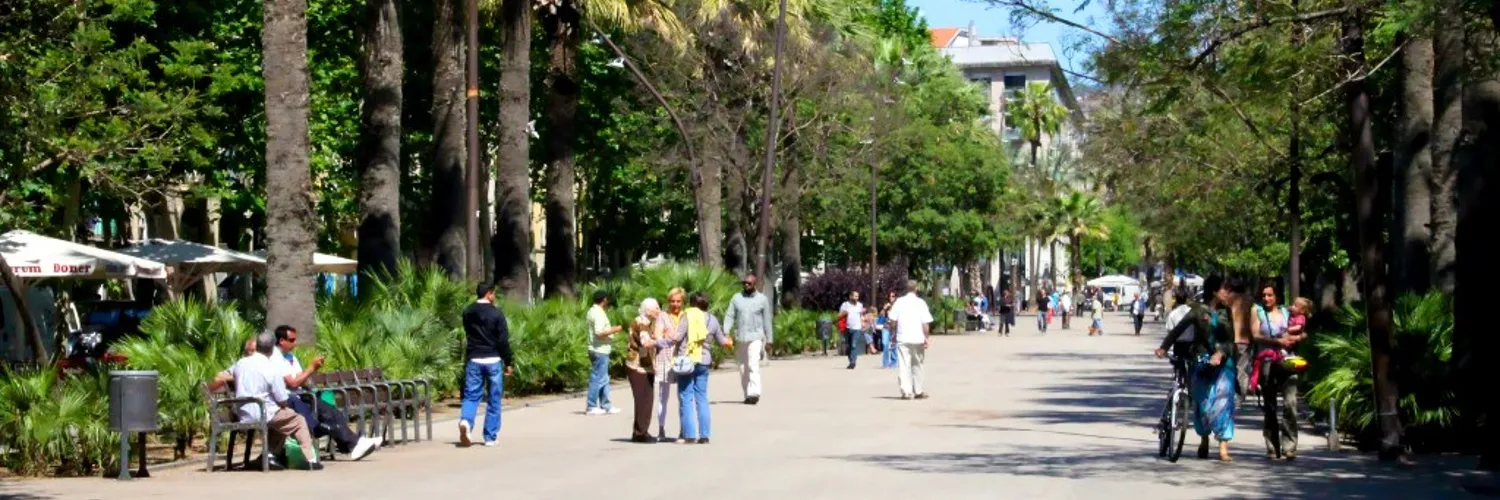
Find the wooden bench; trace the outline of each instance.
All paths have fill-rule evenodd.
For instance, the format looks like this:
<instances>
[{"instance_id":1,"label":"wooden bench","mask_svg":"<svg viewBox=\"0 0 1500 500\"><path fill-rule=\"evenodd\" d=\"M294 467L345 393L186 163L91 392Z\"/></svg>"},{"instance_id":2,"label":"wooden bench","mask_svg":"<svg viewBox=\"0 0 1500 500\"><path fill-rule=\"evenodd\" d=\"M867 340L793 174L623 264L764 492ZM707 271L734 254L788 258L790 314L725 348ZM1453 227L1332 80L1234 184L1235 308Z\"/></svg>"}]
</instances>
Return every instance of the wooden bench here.
<instances>
[{"instance_id":1,"label":"wooden bench","mask_svg":"<svg viewBox=\"0 0 1500 500\"><path fill-rule=\"evenodd\" d=\"M263 419L250 422L241 422L237 410L240 405L251 403L259 405L264 416L271 410L264 401L254 398L244 398L234 397L232 385L213 391L205 384L201 389L208 407L210 422L206 471L213 472L218 439L221 433L228 433L229 438L226 456L226 470L231 470L236 435L242 433L246 436L244 455L242 466L248 467L251 452L257 431L262 437L261 471L270 471L269 456L268 425Z\"/></svg>"}]
</instances>

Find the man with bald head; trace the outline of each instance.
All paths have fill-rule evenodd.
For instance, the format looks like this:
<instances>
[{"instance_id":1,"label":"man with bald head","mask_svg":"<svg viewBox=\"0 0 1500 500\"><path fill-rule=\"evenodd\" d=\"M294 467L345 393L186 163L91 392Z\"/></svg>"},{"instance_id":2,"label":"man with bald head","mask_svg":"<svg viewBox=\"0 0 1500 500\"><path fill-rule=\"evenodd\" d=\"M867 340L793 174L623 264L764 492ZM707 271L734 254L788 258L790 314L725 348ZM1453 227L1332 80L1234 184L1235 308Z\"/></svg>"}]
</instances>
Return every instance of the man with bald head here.
<instances>
[{"instance_id":1,"label":"man with bald head","mask_svg":"<svg viewBox=\"0 0 1500 500\"><path fill-rule=\"evenodd\" d=\"M268 332L255 337L254 353L242 358L229 368L218 374L210 385L214 391L233 381L236 397L254 399L258 401L243 404L236 410L242 422L250 422L258 419L266 422L269 430L268 443L273 455L270 459L274 467L280 467L286 460L275 458L283 454L286 436L293 436L304 451L311 470L322 470L323 466L318 460L311 434L304 418L290 408L291 396L285 384L284 371L270 359L276 345L276 336Z\"/></svg>"}]
</instances>

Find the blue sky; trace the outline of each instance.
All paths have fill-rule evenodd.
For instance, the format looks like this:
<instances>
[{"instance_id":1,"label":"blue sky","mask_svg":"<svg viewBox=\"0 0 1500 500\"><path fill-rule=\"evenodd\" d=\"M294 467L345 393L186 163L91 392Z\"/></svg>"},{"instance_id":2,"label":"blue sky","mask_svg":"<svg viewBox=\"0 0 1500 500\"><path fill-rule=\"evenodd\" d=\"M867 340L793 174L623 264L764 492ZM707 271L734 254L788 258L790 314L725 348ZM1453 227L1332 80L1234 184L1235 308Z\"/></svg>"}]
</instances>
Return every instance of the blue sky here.
<instances>
[{"instance_id":1,"label":"blue sky","mask_svg":"<svg viewBox=\"0 0 1500 500\"><path fill-rule=\"evenodd\" d=\"M988 2L971 0L906 0L907 5L917 8L926 19L930 27L968 27L971 21L980 36L1010 36L1017 37L1026 42L1041 42L1050 44L1064 62L1064 67L1074 71L1083 72L1082 63L1088 58L1084 49L1072 47L1089 40L1091 36L1073 28L1046 22L1028 26L1016 26L1011 23L1010 12L999 8L992 8ZM1101 24L1092 21L1103 16L1103 0L1094 0L1081 12L1073 12L1083 0L1049 0L1049 4L1063 17L1084 25L1097 26ZM1075 77L1070 77L1074 85L1080 84Z\"/></svg>"}]
</instances>

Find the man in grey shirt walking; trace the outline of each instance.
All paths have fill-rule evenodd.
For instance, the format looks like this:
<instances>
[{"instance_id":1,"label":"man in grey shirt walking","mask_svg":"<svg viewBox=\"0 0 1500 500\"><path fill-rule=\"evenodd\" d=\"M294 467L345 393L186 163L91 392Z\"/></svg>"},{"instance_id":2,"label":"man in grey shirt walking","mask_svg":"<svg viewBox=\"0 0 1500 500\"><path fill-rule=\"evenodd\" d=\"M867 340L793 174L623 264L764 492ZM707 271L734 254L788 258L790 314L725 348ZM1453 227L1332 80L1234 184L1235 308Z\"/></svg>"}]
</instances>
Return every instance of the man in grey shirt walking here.
<instances>
[{"instance_id":1,"label":"man in grey shirt walking","mask_svg":"<svg viewBox=\"0 0 1500 500\"><path fill-rule=\"evenodd\" d=\"M742 282L745 291L733 297L725 314L725 332L733 335L735 341L736 355L741 377L741 382L745 397L744 404L757 404L761 394L760 364L765 352L773 344L773 313L771 304L768 298L756 289L757 276L749 273ZM735 331L736 324L740 329Z\"/></svg>"}]
</instances>

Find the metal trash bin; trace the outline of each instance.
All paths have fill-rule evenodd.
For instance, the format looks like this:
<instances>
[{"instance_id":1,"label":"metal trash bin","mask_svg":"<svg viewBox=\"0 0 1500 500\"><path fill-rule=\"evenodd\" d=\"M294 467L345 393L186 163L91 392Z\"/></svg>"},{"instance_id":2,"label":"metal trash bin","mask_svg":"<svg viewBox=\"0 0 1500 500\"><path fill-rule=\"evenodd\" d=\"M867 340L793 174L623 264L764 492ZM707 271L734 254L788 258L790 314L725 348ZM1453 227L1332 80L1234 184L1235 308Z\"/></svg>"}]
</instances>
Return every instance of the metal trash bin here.
<instances>
[{"instance_id":1,"label":"metal trash bin","mask_svg":"<svg viewBox=\"0 0 1500 500\"><path fill-rule=\"evenodd\" d=\"M822 343L823 349L823 356L824 354L826 357L833 330L833 321L829 319L818 319L817 322L816 332Z\"/></svg>"},{"instance_id":2,"label":"metal trash bin","mask_svg":"<svg viewBox=\"0 0 1500 500\"><path fill-rule=\"evenodd\" d=\"M159 400L159 374L155 371L110 371L109 376L109 408L110 430L119 433L121 446L119 479L128 479L132 477L128 469L130 445L129 441L130 433L139 433L138 450L139 467L135 477L149 477L146 467L146 433L159 430L158 404Z\"/></svg>"},{"instance_id":3,"label":"metal trash bin","mask_svg":"<svg viewBox=\"0 0 1500 500\"><path fill-rule=\"evenodd\" d=\"M959 309L955 309L953 312L953 321L952 325L957 328L959 332L963 332L966 328L967 314L965 310Z\"/></svg>"}]
</instances>

